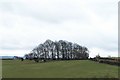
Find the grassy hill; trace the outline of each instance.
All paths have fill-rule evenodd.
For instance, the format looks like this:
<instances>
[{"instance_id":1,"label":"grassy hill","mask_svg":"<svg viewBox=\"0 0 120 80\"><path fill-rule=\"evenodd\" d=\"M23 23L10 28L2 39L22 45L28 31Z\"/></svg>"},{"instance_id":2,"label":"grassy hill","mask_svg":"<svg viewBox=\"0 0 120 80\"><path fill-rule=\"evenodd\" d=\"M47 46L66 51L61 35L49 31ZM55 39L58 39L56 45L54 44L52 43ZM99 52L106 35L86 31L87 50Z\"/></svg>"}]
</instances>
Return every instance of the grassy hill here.
<instances>
[{"instance_id":1,"label":"grassy hill","mask_svg":"<svg viewBox=\"0 0 120 80\"><path fill-rule=\"evenodd\" d=\"M42 63L36 63L33 61L26 60L22 62L23 61L17 60L3 60L3 74L2 72L3 78L118 78L118 67L116 66L105 64L98 63L93 61L85 60L78 60L62 61L53 61Z\"/></svg>"}]
</instances>

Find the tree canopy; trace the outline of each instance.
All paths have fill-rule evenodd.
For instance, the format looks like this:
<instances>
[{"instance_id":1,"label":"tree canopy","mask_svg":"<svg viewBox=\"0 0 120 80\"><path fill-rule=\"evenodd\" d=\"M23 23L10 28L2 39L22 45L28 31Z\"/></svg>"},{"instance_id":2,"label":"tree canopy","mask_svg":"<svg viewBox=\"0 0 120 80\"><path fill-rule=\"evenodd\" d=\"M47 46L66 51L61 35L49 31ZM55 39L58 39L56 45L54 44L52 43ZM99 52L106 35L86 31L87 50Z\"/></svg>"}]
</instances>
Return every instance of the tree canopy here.
<instances>
[{"instance_id":1,"label":"tree canopy","mask_svg":"<svg viewBox=\"0 0 120 80\"><path fill-rule=\"evenodd\" d=\"M24 56L29 59L35 58L40 59L42 59L49 60L47 59L56 60L66 60L81 59L87 59L89 56L89 51L87 47L81 46L79 44L70 42L63 40L55 41L55 42L51 40L50 41L49 39L44 42L45 43L40 44L36 47L29 53Z\"/></svg>"}]
</instances>

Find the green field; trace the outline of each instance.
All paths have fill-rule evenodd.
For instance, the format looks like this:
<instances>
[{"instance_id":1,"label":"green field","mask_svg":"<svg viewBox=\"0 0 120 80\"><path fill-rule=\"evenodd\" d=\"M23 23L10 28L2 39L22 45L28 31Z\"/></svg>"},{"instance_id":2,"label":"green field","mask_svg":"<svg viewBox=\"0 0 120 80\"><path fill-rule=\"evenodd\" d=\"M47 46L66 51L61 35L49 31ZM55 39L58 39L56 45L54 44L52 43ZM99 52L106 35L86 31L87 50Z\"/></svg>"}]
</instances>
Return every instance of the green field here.
<instances>
[{"instance_id":1,"label":"green field","mask_svg":"<svg viewBox=\"0 0 120 80\"><path fill-rule=\"evenodd\" d=\"M23 61L17 60L3 60L2 63L3 63L2 66L3 66L2 73L3 78L118 78L118 68L119 67L106 64L103 64L87 60L78 60L62 61L53 61L42 63L36 63L33 61L26 60L22 62Z\"/></svg>"}]
</instances>

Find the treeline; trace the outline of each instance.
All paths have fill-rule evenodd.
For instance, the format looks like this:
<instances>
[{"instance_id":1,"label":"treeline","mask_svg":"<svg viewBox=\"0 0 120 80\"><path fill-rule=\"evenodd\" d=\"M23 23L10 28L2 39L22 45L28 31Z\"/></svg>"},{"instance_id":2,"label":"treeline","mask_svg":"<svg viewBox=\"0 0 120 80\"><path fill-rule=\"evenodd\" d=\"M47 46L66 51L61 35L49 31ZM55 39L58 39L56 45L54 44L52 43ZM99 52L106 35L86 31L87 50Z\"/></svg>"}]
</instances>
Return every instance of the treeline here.
<instances>
[{"instance_id":1,"label":"treeline","mask_svg":"<svg viewBox=\"0 0 120 80\"><path fill-rule=\"evenodd\" d=\"M48 59L53 60L68 60L83 59L88 59L89 55L89 52L87 47L80 46L79 44L66 41L62 40L57 41L53 42L52 40L47 40L42 44L40 44L36 47L28 54L25 55L26 59L34 59L32 58L37 59L39 59L50 60Z\"/></svg>"},{"instance_id":2,"label":"treeline","mask_svg":"<svg viewBox=\"0 0 120 80\"><path fill-rule=\"evenodd\" d=\"M120 66L120 58L114 58L110 57L112 58L108 57L104 57L96 56L98 57L91 58L89 59L96 62L103 63L107 64Z\"/></svg>"}]
</instances>

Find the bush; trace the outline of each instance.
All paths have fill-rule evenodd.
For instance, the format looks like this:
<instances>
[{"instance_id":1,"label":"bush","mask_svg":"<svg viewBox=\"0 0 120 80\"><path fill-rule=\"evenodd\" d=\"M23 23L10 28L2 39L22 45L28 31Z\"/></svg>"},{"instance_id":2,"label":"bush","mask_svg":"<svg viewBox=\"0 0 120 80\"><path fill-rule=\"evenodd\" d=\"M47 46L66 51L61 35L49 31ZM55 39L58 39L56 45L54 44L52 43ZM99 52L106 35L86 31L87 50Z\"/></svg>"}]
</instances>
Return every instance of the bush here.
<instances>
[{"instance_id":1,"label":"bush","mask_svg":"<svg viewBox=\"0 0 120 80\"><path fill-rule=\"evenodd\" d=\"M96 58L90 58L89 60L95 61L96 62L103 63L107 64L120 66L120 61L118 59L106 58L98 58L100 59Z\"/></svg>"}]
</instances>

